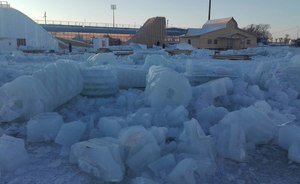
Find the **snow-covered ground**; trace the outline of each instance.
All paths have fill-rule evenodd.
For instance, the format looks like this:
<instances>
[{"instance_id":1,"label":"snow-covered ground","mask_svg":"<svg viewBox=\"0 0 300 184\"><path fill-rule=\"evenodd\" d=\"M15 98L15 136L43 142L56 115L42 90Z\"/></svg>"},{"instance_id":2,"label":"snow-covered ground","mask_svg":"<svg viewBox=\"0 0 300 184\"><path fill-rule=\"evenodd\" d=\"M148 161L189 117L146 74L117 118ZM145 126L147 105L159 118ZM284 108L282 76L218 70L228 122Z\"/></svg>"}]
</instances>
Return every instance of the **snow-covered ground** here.
<instances>
[{"instance_id":1,"label":"snow-covered ground","mask_svg":"<svg viewBox=\"0 0 300 184\"><path fill-rule=\"evenodd\" d=\"M15 52L0 55L0 137L0 184L59 183L110 183L108 182L149 184L156 183L198 183L219 184L236 183L241 184L254 183L295 184L300 182L300 64L300 49L285 47L267 47L235 51L226 51L225 54L252 54L252 61L224 61L210 59L214 51L204 50L194 50L190 56L183 55L171 56L159 49L145 50L135 46L135 52L132 56L118 57L111 54L94 55L89 53L69 55L41 54L34 55ZM77 77L77 68L81 69ZM26 83L31 80L34 84ZM43 113L49 111L57 113Z\"/></svg>"}]
</instances>

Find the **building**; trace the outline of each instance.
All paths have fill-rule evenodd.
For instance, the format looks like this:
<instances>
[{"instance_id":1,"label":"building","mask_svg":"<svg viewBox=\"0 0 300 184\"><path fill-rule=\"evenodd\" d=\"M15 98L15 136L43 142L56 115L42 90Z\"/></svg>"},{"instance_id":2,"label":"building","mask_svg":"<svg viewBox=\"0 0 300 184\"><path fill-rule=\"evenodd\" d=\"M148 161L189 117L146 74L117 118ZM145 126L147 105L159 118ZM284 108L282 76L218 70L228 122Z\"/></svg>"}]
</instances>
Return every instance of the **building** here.
<instances>
[{"instance_id":1,"label":"building","mask_svg":"<svg viewBox=\"0 0 300 184\"><path fill-rule=\"evenodd\" d=\"M39 25L32 20L28 17L19 11L15 9L10 7L9 3L0 0L0 47L2 51L23 50L58 50L58 41Z\"/></svg>"},{"instance_id":2,"label":"building","mask_svg":"<svg viewBox=\"0 0 300 184\"><path fill-rule=\"evenodd\" d=\"M75 40L82 41L88 44L92 44L93 38L102 37L110 37L110 45L121 44L127 43L131 38L135 36L139 30L136 26L128 25L116 25L116 27L112 27L111 25L107 24L94 23L84 22L60 21L47 21L46 23L41 21L37 21L42 27L55 37L59 38L63 38L69 40ZM175 43L179 43L180 37L186 33L186 29L176 28L166 28L165 42L171 44Z\"/></svg>"},{"instance_id":3,"label":"building","mask_svg":"<svg viewBox=\"0 0 300 184\"><path fill-rule=\"evenodd\" d=\"M185 35L180 38L180 43L187 43L197 48L216 49L224 50L229 49L240 49L256 47L257 45L257 37L254 35L239 28L237 23L233 17L228 18L218 19L213 20L209 20L205 23L201 29L189 29Z\"/></svg>"},{"instance_id":4,"label":"building","mask_svg":"<svg viewBox=\"0 0 300 184\"><path fill-rule=\"evenodd\" d=\"M151 47L154 45L161 46L165 44L166 32L166 21L165 17L155 17L148 19L145 23L139 30L128 42L129 43L135 43L147 45L147 47Z\"/></svg>"}]
</instances>

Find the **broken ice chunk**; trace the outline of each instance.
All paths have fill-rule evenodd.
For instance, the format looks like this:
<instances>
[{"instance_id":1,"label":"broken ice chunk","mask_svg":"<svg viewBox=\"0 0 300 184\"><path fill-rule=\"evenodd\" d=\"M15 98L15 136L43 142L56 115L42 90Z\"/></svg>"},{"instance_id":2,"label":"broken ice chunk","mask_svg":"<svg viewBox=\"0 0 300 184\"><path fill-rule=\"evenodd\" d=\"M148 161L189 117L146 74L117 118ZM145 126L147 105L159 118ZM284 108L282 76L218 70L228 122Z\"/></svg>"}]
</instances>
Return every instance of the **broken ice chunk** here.
<instances>
[{"instance_id":1,"label":"broken ice chunk","mask_svg":"<svg viewBox=\"0 0 300 184\"><path fill-rule=\"evenodd\" d=\"M55 142L65 147L68 147L79 141L84 133L86 128L86 125L80 121L74 121L76 122L67 123L62 125L55 140Z\"/></svg>"},{"instance_id":2,"label":"broken ice chunk","mask_svg":"<svg viewBox=\"0 0 300 184\"><path fill-rule=\"evenodd\" d=\"M191 86L186 78L182 75L176 72L169 69L165 69L164 67L156 66L152 66L149 71L148 76L147 82L147 86L145 91L146 101L151 107L158 108L163 108L168 105L173 106L181 106L179 105L187 106L192 98L192 90Z\"/></svg>"},{"instance_id":3,"label":"broken ice chunk","mask_svg":"<svg viewBox=\"0 0 300 184\"><path fill-rule=\"evenodd\" d=\"M80 142L75 144L71 147L70 162L73 163L78 164L81 170L94 176L106 182L119 182L123 180L124 174L124 168L122 158L122 153L123 153L122 149L118 143L118 140L111 138L103 138L101 139L92 139L88 141Z\"/></svg>"},{"instance_id":4,"label":"broken ice chunk","mask_svg":"<svg viewBox=\"0 0 300 184\"><path fill-rule=\"evenodd\" d=\"M100 119L97 125L98 129L99 129L99 133L104 137L110 137L117 138L122 127L121 125L124 120L120 118L114 117L104 117Z\"/></svg>"},{"instance_id":5,"label":"broken ice chunk","mask_svg":"<svg viewBox=\"0 0 300 184\"><path fill-rule=\"evenodd\" d=\"M168 173L175 167L176 163L176 162L175 158L173 154L169 154L167 155L162 157L148 165L151 171L157 175L159 174L163 174L164 175Z\"/></svg>"},{"instance_id":6,"label":"broken ice chunk","mask_svg":"<svg viewBox=\"0 0 300 184\"><path fill-rule=\"evenodd\" d=\"M295 142L300 142L300 128L299 126L291 125L286 125L288 126L284 126L279 129L279 141L278 139L279 146L280 146L285 149L288 150L291 145Z\"/></svg>"},{"instance_id":7,"label":"broken ice chunk","mask_svg":"<svg viewBox=\"0 0 300 184\"><path fill-rule=\"evenodd\" d=\"M292 161L299 163L300 163L300 142L298 141L297 143L297 141L293 143L288 150L288 158Z\"/></svg>"},{"instance_id":8,"label":"broken ice chunk","mask_svg":"<svg viewBox=\"0 0 300 184\"><path fill-rule=\"evenodd\" d=\"M168 176L168 179L170 183L175 184L196 184L195 175L194 177L195 172L197 169L198 168L196 160L189 158L188 158L179 162L176 166Z\"/></svg>"},{"instance_id":9,"label":"broken ice chunk","mask_svg":"<svg viewBox=\"0 0 300 184\"><path fill-rule=\"evenodd\" d=\"M132 180L131 180L130 184L158 184L158 183L150 179L142 177L137 177L139 178L136 178Z\"/></svg>"},{"instance_id":10,"label":"broken ice chunk","mask_svg":"<svg viewBox=\"0 0 300 184\"><path fill-rule=\"evenodd\" d=\"M0 139L0 171L12 171L16 169L27 161L28 157L27 150L26 152L24 140L5 135L3 135Z\"/></svg>"},{"instance_id":11,"label":"broken ice chunk","mask_svg":"<svg viewBox=\"0 0 300 184\"><path fill-rule=\"evenodd\" d=\"M27 124L27 141L30 142L36 142L51 141L55 139L63 123L63 120L61 116L57 113L41 113L31 119Z\"/></svg>"}]
</instances>

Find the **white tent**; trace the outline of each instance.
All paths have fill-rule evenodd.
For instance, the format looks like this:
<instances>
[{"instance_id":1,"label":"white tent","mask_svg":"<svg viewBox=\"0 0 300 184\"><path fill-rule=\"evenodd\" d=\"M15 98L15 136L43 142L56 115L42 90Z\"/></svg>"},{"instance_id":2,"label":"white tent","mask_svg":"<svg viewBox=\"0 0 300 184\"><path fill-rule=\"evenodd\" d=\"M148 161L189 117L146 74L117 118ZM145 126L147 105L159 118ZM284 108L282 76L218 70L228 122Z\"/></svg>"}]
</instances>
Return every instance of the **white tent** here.
<instances>
[{"instance_id":1,"label":"white tent","mask_svg":"<svg viewBox=\"0 0 300 184\"><path fill-rule=\"evenodd\" d=\"M16 41L17 49L18 47L23 49L32 50L58 50L58 41L39 25L32 20L24 14L19 11L8 6L0 6L0 38L4 38ZM7 42L0 42L0 44L4 44ZM6 47L2 45L2 47Z\"/></svg>"}]
</instances>

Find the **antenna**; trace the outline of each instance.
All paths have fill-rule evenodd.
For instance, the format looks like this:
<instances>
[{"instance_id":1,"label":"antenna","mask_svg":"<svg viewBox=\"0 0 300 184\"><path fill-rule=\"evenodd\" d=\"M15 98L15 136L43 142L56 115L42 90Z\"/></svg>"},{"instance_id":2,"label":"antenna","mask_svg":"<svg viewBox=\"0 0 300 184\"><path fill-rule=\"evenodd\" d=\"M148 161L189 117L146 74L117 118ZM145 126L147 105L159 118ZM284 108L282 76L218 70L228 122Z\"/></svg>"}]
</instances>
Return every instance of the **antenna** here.
<instances>
[{"instance_id":1,"label":"antenna","mask_svg":"<svg viewBox=\"0 0 300 184\"><path fill-rule=\"evenodd\" d=\"M211 18L211 0L209 0L209 7L208 20L212 19Z\"/></svg>"}]
</instances>

